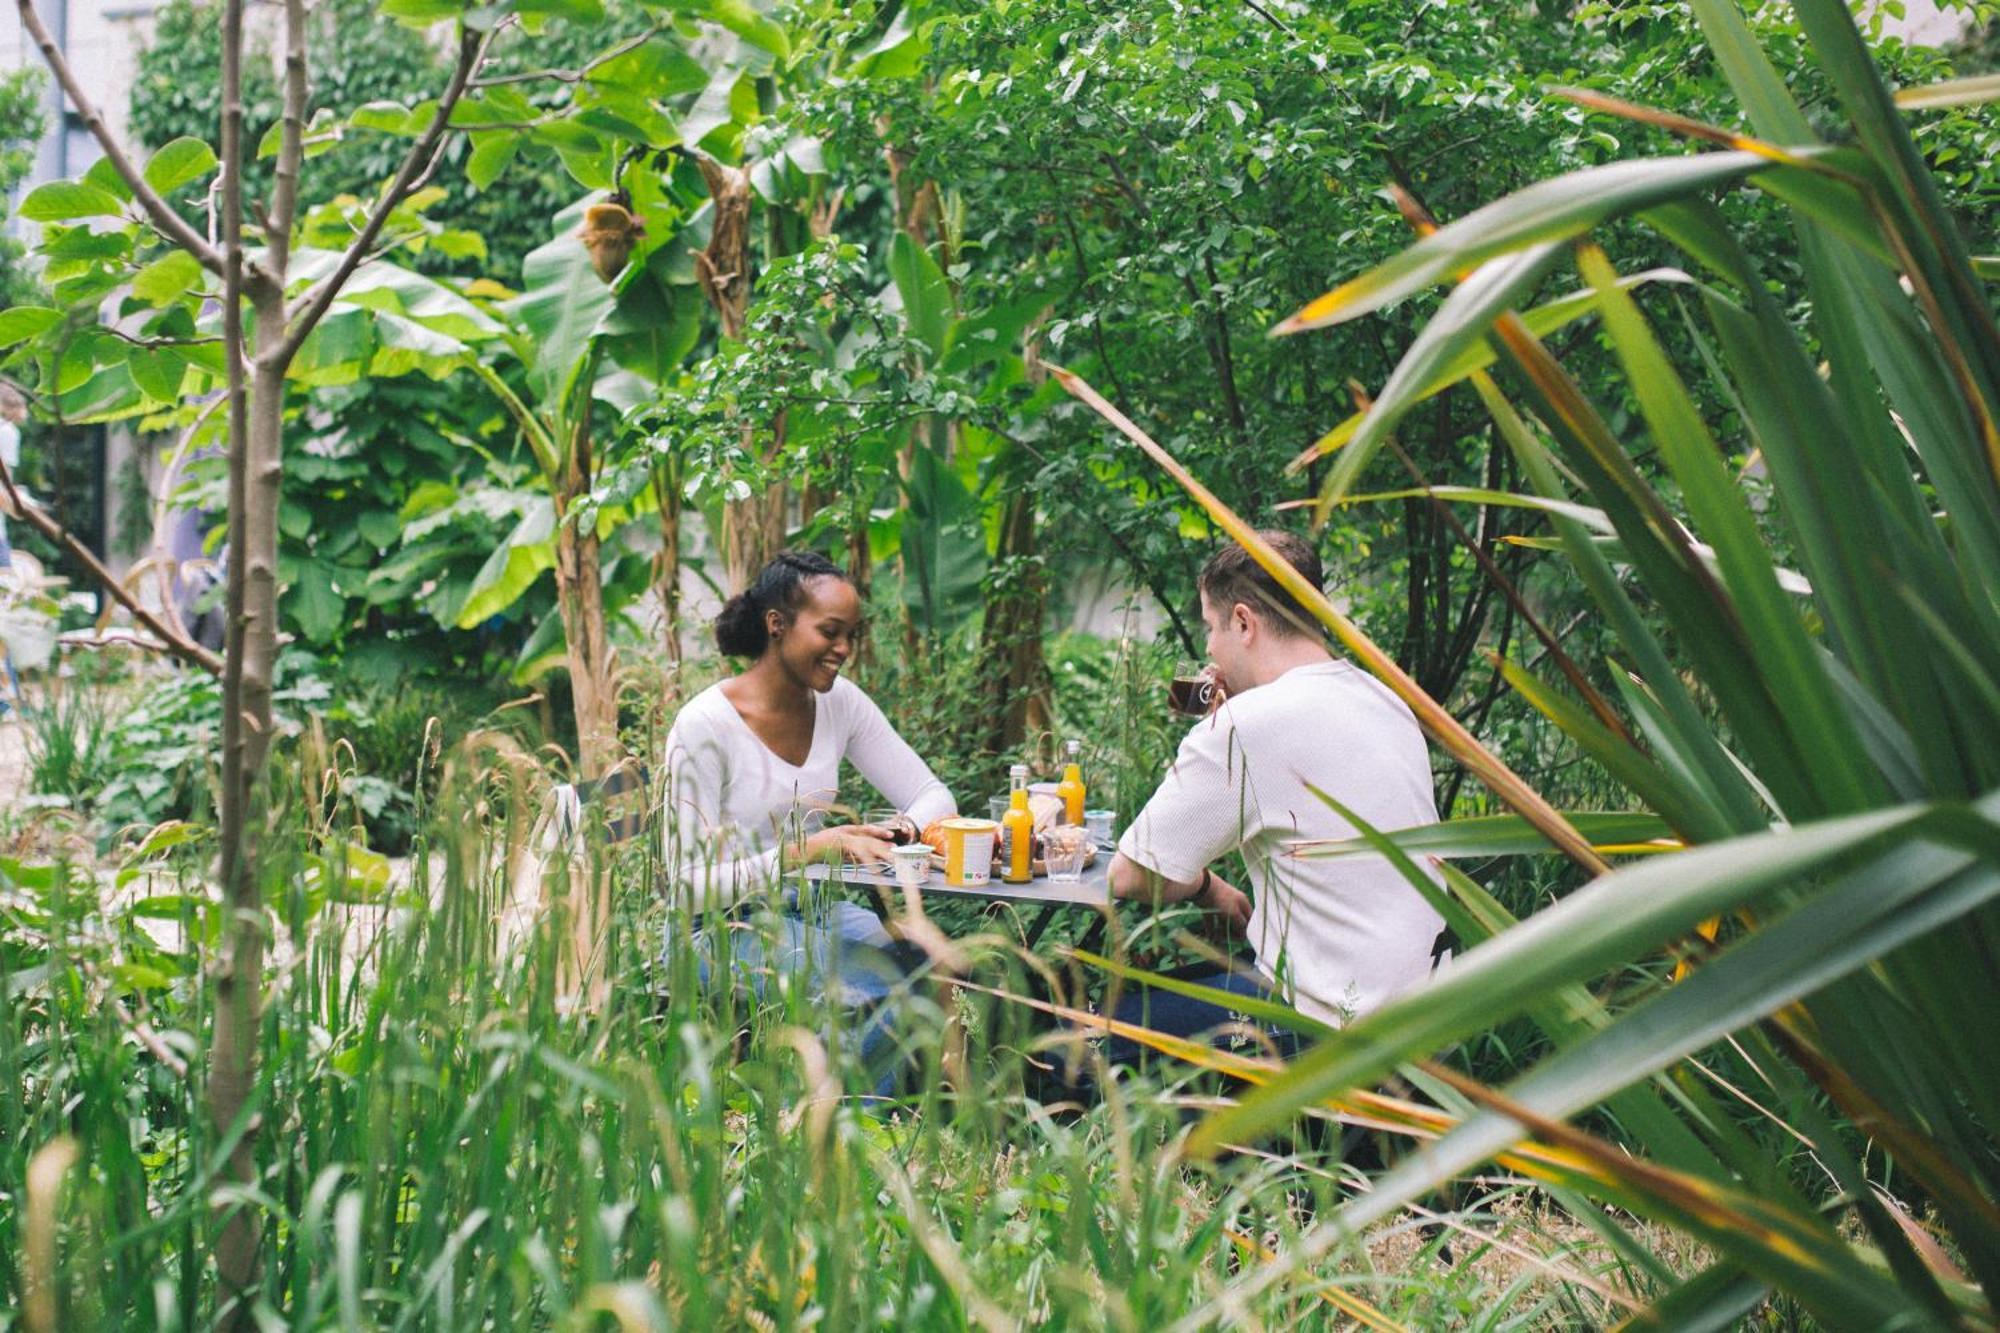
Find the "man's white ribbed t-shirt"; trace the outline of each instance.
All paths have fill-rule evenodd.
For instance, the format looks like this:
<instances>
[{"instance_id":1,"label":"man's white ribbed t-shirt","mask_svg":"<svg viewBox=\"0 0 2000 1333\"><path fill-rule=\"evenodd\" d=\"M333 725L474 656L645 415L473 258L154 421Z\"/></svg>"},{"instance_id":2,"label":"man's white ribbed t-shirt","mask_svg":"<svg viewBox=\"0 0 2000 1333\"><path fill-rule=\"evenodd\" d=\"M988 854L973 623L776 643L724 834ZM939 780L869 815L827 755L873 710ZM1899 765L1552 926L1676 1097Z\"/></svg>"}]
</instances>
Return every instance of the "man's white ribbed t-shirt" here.
<instances>
[{"instance_id":1,"label":"man's white ribbed t-shirt","mask_svg":"<svg viewBox=\"0 0 2000 1333\"><path fill-rule=\"evenodd\" d=\"M1344 660L1295 668L1273 681L1234 696L1190 730L1162 784L1120 841L1119 851L1138 864L1177 882L1197 881L1205 867L1240 846L1253 884L1254 910L1247 932L1260 970L1303 1012L1335 1024L1373 1009L1428 977L1442 918L1381 856L1313 860L1286 855L1285 844L1295 839L1336 839L1356 837L1356 829L1308 789L1308 783L1328 793L1378 830L1389 831L1437 821L1426 744L1408 708L1382 684Z\"/></svg>"},{"instance_id":2,"label":"man's white ribbed t-shirt","mask_svg":"<svg viewBox=\"0 0 2000 1333\"><path fill-rule=\"evenodd\" d=\"M680 709L666 741L665 855L677 883L702 907L727 908L754 890L769 886L777 871L778 848L792 815L826 807L837 797L841 759L850 760L865 779L920 827L955 812L953 797L864 691L842 676L827 693L814 695L815 718L811 748L803 765L792 765L763 743L717 684L701 692Z\"/></svg>"}]
</instances>

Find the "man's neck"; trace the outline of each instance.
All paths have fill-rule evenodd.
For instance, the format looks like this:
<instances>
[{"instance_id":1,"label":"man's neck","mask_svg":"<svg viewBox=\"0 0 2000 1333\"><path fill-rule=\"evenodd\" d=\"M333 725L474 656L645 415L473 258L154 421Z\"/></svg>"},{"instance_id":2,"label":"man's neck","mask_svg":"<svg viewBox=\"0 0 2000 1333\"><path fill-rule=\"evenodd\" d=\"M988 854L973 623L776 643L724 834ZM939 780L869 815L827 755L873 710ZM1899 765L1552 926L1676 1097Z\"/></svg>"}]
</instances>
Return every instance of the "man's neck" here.
<instances>
[{"instance_id":1,"label":"man's neck","mask_svg":"<svg viewBox=\"0 0 2000 1333\"><path fill-rule=\"evenodd\" d=\"M1253 667L1257 678L1238 689L1255 688L1272 682L1296 668L1327 663L1335 659L1321 641L1301 637L1277 640L1266 646L1265 650L1257 654Z\"/></svg>"}]
</instances>

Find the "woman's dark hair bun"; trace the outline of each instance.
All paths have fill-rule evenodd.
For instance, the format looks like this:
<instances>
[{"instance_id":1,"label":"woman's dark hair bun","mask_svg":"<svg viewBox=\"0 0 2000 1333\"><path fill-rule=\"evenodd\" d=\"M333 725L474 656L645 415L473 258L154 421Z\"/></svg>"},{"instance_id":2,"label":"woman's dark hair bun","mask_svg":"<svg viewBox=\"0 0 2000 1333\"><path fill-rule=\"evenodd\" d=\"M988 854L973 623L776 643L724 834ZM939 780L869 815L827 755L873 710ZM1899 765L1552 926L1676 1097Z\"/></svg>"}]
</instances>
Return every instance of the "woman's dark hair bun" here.
<instances>
[{"instance_id":1,"label":"woman's dark hair bun","mask_svg":"<svg viewBox=\"0 0 2000 1333\"><path fill-rule=\"evenodd\" d=\"M725 656L754 658L760 655L768 637L762 618L751 605L747 595L740 593L727 600L714 622L714 632L718 648Z\"/></svg>"},{"instance_id":2,"label":"woman's dark hair bun","mask_svg":"<svg viewBox=\"0 0 2000 1333\"><path fill-rule=\"evenodd\" d=\"M713 624L718 649L727 656L754 659L761 656L770 641L764 614L773 608L789 614L804 601L804 583L812 578L830 575L845 579L845 572L824 555L810 551L785 551L770 560L747 590L728 598Z\"/></svg>"}]
</instances>

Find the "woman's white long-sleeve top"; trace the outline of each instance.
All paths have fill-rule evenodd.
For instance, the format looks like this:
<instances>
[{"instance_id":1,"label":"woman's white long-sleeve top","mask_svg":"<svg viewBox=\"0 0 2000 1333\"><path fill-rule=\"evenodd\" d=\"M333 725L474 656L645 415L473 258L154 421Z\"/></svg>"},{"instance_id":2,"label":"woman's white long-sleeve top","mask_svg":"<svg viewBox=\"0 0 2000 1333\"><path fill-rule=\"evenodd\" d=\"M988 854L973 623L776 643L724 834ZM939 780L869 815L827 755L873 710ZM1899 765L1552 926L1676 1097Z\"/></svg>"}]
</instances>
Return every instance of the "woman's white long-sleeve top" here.
<instances>
[{"instance_id":1,"label":"woman's white long-sleeve top","mask_svg":"<svg viewBox=\"0 0 2000 1333\"><path fill-rule=\"evenodd\" d=\"M954 797L863 690L845 678L838 678L830 691L814 695L815 717L810 751L803 765L790 764L762 742L717 684L703 691L681 708L666 741L665 856L677 889L702 910L725 909L772 882L778 871L779 846L792 819L835 800L841 760L849 759L864 778L920 828L955 811Z\"/></svg>"}]
</instances>

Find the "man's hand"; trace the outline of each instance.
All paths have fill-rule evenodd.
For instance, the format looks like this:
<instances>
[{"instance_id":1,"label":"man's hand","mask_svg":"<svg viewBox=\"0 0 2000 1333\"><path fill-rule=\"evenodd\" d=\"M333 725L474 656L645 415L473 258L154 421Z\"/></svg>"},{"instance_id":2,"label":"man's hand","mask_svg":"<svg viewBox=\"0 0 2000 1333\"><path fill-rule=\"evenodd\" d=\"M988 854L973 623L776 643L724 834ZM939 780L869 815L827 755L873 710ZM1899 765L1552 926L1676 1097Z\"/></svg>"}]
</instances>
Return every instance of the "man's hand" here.
<instances>
[{"instance_id":1,"label":"man's hand","mask_svg":"<svg viewBox=\"0 0 2000 1333\"><path fill-rule=\"evenodd\" d=\"M1252 911L1252 904L1247 895L1218 876L1208 875L1206 889L1194 898L1197 905L1212 913L1239 932L1247 930Z\"/></svg>"}]
</instances>

